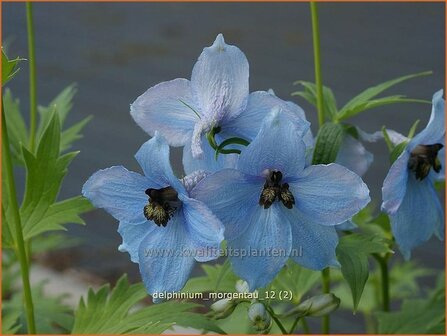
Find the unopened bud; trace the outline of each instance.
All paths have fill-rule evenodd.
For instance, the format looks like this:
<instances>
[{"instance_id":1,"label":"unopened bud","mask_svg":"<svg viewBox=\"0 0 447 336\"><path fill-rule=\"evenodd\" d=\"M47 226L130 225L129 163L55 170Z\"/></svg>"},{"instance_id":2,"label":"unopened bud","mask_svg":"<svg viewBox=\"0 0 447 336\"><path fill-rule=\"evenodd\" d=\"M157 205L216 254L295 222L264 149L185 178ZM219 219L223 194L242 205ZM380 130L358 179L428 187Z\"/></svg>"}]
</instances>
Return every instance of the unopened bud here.
<instances>
[{"instance_id":1,"label":"unopened bud","mask_svg":"<svg viewBox=\"0 0 447 336\"><path fill-rule=\"evenodd\" d=\"M230 299L222 299L217 301L210 306L211 310L215 313L214 318L217 319L222 319L227 317L232 314L235 309L237 304L233 301Z\"/></svg>"},{"instance_id":2,"label":"unopened bud","mask_svg":"<svg viewBox=\"0 0 447 336\"><path fill-rule=\"evenodd\" d=\"M331 293L329 294L324 294L312 297L302 302L296 309L296 311L306 316L310 316L319 317L326 315L330 313L338 308L340 304L340 299Z\"/></svg>"},{"instance_id":3,"label":"unopened bud","mask_svg":"<svg viewBox=\"0 0 447 336\"><path fill-rule=\"evenodd\" d=\"M238 280L236 283L235 287L238 292L241 293L248 293L249 291L249 286L247 282L243 280Z\"/></svg>"},{"instance_id":4,"label":"unopened bud","mask_svg":"<svg viewBox=\"0 0 447 336\"><path fill-rule=\"evenodd\" d=\"M262 303L256 302L258 303L253 303L249 308L248 312L248 316L253 325L253 326L258 332L262 333L266 333L270 330L272 323L271 318L267 311L266 311L265 307Z\"/></svg>"}]
</instances>

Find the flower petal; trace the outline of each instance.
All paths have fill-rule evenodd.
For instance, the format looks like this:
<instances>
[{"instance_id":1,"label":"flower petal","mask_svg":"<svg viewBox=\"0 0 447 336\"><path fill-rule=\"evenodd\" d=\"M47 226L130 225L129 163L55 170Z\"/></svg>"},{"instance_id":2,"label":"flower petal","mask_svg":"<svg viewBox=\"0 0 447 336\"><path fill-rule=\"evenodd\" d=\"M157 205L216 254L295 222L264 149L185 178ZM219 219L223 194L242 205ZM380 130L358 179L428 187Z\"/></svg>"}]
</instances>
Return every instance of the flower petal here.
<instances>
[{"instance_id":1,"label":"flower petal","mask_svg":"<svg viewBox=\"0 0 447 336\"><path fill-rule=\"evenodd\" d=\"M225 237L228 239L233 239L244 233L248 226L247 218L259 207L258 201L262 191L264 182L262 178L251 177L244 174L237 170L231 169L224 169L208 176L202 180L196 185L191 192L192 197L205 203L222 222L225 227Z\"/></svg>"},{"instance_id":2,"label":"flower petal","mask_svg":"<svg viewBox=\"0 0 447 336\"><path fill-rule=\"evenodd\" d=\"M265 119L258 134L251 143L240 155L238 162L238 169L249 175L260 176L268 169L281 171L284 177L295 176L299 174L304 168L306 157L306 149L303 140L299 135L295 126L290 120L287 115L275 108Z\"/></svg>"},{"instance_id":3,"label":"flower petal","mask_svg":"<svg viewBox=\"0 0 447 336\"><path fill-rule=\"evenodd\" d=\"M369 203L370 200L368 188L359 176L344 167L337 164L330 164L328 165L315 165L307 167L300 176L290 181L290 189L296 200L296 206L303 216L307 216L308 219L323 225L335 225L340 224L349 219Z\"/></svg>"},{"instance_id":4,"label":"flower petal","mask_svg":"<svg viewBox=\"0 0 447 336\"><path fill-rule=\"evenodd\" d=\"M119 224L118 231L122 238L123 242L117 249L121 252L129 252L130 256L132 262L137 263L139 262L139 248L141 243L145 236L157 228L157 227L154 223L146 221L146 222L139 224L133 224L121 221Z\"/></svg>"},{"instance_id":5,"label":"flower petal","mask_svg":"<svg viewBox=\"0 0 447 336\"><path fill-rule=\"evenodd\" d=\"M145 236L140 245L139 252L139 267L145 286L150 294L162 292L176 292L181 290L184 286L192 270L194 263L194 258L189 252L193 251L188 234L184 226L184 219L182 215L177 215L172 218L166 227L159 227Z\"/></svg>"},{"instance_id":6,"label":"flower petal","mask_svg":"<svg viewBox=\"0 0 447 336\"><path fill-rule=\"evenodd\" d=\"M298 211L293 209L287 213L291 224L292 240L292 247L291 258L297 263L307 268L315 270L321 270L329 266L334 266L338 268L339 264L336 258L336 247L338 244L338 236L336 232L336 226L325 226L321 225L315 220L309 219L309 216L304 216Z\"/></svg>"},{"instance_id":7,"label":"flower petal","mask_svg":"<svg viewBox=\"0 0 447 336\"><path fill-rule=\"evenodd\" d=\"M135 157L147 177L158 182L158 187L160 188L170 186L174 188L179 193L187 194L179 179L174 174L169 160L170 151L169 146L163 136L156 132L154 137L149 140L142 145L136 154Z\"/></svg>"},{"instance_id":8,"label":"flower petal","mask_svg":"<svg viewBox=\"0 0 447 336\"><path fill-rule=\"evenodd\" d=\"M224 238L224 228L221 222L204 203L195 199L184 197L186 198L182 198L183 206L183 213L185 218L186 228L191 239L194 247L198 253L196 254L195 259L201 262L217 259L220 255L220 245Z\"/></svg>"},{"instance_id":9,"label":"flower petal","mask_svg":"<svg viewBox=\"0 0 447 336\"><path fill-rule=\"evenodd\" d=\"M98 208L103 208L114 217L119 220L131 223L142 223L146 221L143 211L145 205L147 204L148 198L144 191L148 188L152 188L157 187L157 184L151 180L139 174L132 172L121 166L116 166L99 171L92 175L84 185L82 190L82 194L91 201L94 206Z\"/></svg>"},{"instance_id":10,"label":"flower petal","mask_svg":"<svg viewBox=\"0 0 447 336\"><path fill-rule=\"evenodd\" d=\"M443 239L444 216L440 202L433 187L431 180L427 178L422 181L418 181L413 174L409 175L406 194L397 212L390 216L392 229L395 238L404 257L408 260L411 254L411 250L426 241L435 233Z\"/></svg>"},{"instance_id":11,"label":"flower petal","mask_svg":"<svg viewBox=\"0 0 447 336\"><path fill-rule=\"evenodd\" d=\"M163 82L149 89L139 97L136 100L131 106L131 115L139 126L150 135L153 136L157 130L168 140L170 145L175 146L179 146L183 145L190 139L194 125L199 119L193 110L196 104L192 95L192 90L189 80L179 78L167 82Z\"/></svg>"},{"instance_id":12,"label":"flower petal","mask_svg":"<svg viewBox=\"0 0 447 336\"><path fill-rule=\"evenodd\" d=\"M336 230L343 231L349 231L354 230L358 228L358 225L353 222L352 219L344 222L335 226Z\"/></svg>"},{"instance_id":13,"label":"flower petal","mask_svg":"<svg viewBox=\"0 0 447 336\"><path fill-rule=\"evenodd\" d=\"M360 176L366 173L373 160L373 154L367 151L360 141L349 135L346 135L344 138L339 151L335 162L347 168Z\"/></svg>"},{"instance_id":14,"label":"flower petal","mask_svg":"<svg viewBox=\"0 0 447 336\"><path fill-rule=\"evenodd\" d=\"M290 224L288 219L284 212L289 210L277 203L266 209L259 207L251 217L246 217L249 222L249 227L244 233L234 240L228 240L228 246L231 250L230 258L234 272L249 284L250 291L263 287L270 283L288 260L290 254L292 243L292 238Z\"/></svg>"},{"instance_id":15,"label":"flower petal","mask_svg":"<svg viewBox=\"0 0 447 336\"><path fill-rule=\"evenodd\" d=\"M211 47L205 47L192 71L191 85L196 96L203 115L207 121L216 123L216 127L220 121L228 120L237 116L246 107L249 90L249 67L248 62L244 54L239 48L225 43L223 36L219 34Z\"/></svg>"},{"instance_id":16,"label":"flower petal","mask_svg":"<svg viewBox=\"0 0 447 336\"><path fill-rule=\"evenodd\" d=\"M390 215L395 214L401 204L406 192L407 186L407 181L409 176L408 169L408 162L410 155L408 151L404 150L398 158L393 164L390 169L384 181L382 189L382 197L383 201L382 204L381 209Z\"/></svg>"}]
</instances>

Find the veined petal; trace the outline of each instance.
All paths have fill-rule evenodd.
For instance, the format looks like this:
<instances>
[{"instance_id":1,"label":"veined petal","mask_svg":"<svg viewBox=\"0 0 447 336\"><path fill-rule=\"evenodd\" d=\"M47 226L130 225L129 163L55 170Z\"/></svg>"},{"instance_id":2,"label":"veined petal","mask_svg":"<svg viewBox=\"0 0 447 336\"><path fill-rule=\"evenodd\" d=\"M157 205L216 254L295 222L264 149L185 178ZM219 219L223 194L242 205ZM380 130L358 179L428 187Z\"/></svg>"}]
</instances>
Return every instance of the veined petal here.
<instances>
[{"instance_id":1,"label":"veined petal","mask_svg":"<svg viewBox=\"0 0 447 336\"><path fill-rule=\"evenodd\" d=\"M306 148L294 125L285 114L275 108L265 119L258 134L246 149L240 155L238 162L238 169L247 174L255 176L262 176L267 169L281 171L284 177L296 176L303 170L306 158Z\"/></svg>"},{"instance_id":2,"label":"veined petal","mask_svg":"<svg viewBox=\"0 0 447 336\"><path fill-rule=\"evenodd\" d=\"M136 173L132 172L121 166L115 166L110 168L99 171L92 175L84 185L82 190L82 194L91 201L94 206L98 208L103 208L114 217L120 221L125 221L131 223L142 223L146 221L143 211L145 205L147 204L148 198L144 191L148 188L159 187L154 181Z\"/></svg>"},{"instance_id":3,"label":"veined petal","mask_svg":"<svg viewBox=\"0 0 447 336\"><path fill-rule=\"evenodd\" d=\"M117 248L121 252L129 252L130 256L132 262L137 263L139 262L139 248L141 243L145 236L154 230L158 228L155 224L147 221L143 223L139 224L133 224L121 221L119 224L118 231L122 238L122 244Z\"/></svg>"},{"instance_id":4,"label":"veined petal","mask_svg":"<svg viewBox=\"0 0 447 336\"><path fill-rule=\"evenodd\" d=\"M338 268L339 264L336 258L336 247L338 244L338 236L336 232L336 226L324 226L319 224L318 220L313 220L308 216L303 216L297 209L293 209L286 213L290 221L292 236L292 247L291 258L297 263L307 268L315 270L321 270L329 266L334 266Z\"/></svg>"},{"instance_id":5,"label":"veined petal","mask_svg":"<svg viewBox=\"0 0 447 336\"><path fill-rule=\"evenodd\" d=\"M131 115L139 126L150 135L154 137L155 131L159 131L168 141L171 146L182 146L190 139L195 123L200 119L193 110L194 108L197 112L196 104L193 97L190 83L188 80L180 78L158 84L148 90L139 97L136 100L131 106Z\"/></svg>"},{"instance_id":6,"label":"veined petal","mask_svg":"<svg viewBox=\"0 0 447 336\"><path fill-rule=\"evenodd\" d=\"M300 176L290 181L290 189L296 200L296 207L303 216L307 216L308 220L324 225L335 225L340 224L349 219L369 203L370 199L369 194L369 189L359 176L346 168L337 164L332 163L328 165L315 165L307 167Z\"/></svg>"},{"instance_id":7,"label":"veined petal","mask_svg":"<svg viewBox=\"0 0 447 336\"><path fill-rule=\"evenodd\" d=\"M446 163L445 154L445 145L438 153L438 159L441 163L441 169L439 173L437 173L433 171L435 174L435 179L438 180L445 180L445 167Z\"/></svg>"},{"instance_id":8,"label":"veined petal","mask_svg":"<svg viewBox=\"0 0 447 336\"><path fill-rule=\"evenodd\" d=\"M347 134L344 138L339 151L335 162L347 168L360 176L366 173L371 164L373 160L373 154L366 150L362 143L351 136Z\"/></svg>"},{"instance_id":9,"label":"veined petal","mask_svg":"<svg viewBox=\"0 0 447 336\"><path fill-rule=\"evenodd\" d=\"M218 127L219 121L229 120L240 114L247 104L247 99L249 91L249 67L248 62L243 52L238 48L234 46L226 44L222 34L219 34L211 47L205 47L192 71L191 84L199 105L206 120Z\"/></svg>"},{"instance_id":10,"label":"veined petal","mask_svg":"<svg viewBox=\"0 0 447 336\"><path fill-rule=\"evenodd\" d=\"M408 166L408 162L410 155L408 151L404 150L397 160L393 164L390 169L384 181L382 189L382 197L383 201L382 204L381 209L390 215L395 214L401 204L406 192L407 186L407 181L409 177Z\"/></svg>"},{"instance_id":11,"label":"veined petal","mask_svg":"<svg viewBox=\"0 0 447 336\"><path fill-rule=\"evenodd\" d=\"M432 144L437 143L443 140L445 136L445 101L442 97L443 93L443 89L434 94L432 102L432 110L430 118L428 123L425 129L415 136L410 142L408 146L408 151L411 152L418 144L428 145Z\"/></svg>"},{"instance_id":12,"label":"veined petal","mask_svg":"<svg viewBox=\"0 0 447 336\"><path fill-rule=\"evenodd\" d=\"M225 237L228 239L234 239L246 231L249 224L247 220L256 209L260 208L258 203L263 187L265 181L261 178L247 176L237 170L231 169L224 169L208 176L202 180L196 185L191 192L192 197L205 203L222 222L225 227Z\"/></svg>"},{"instance_id":13,"label":"veined petal","mask_svg":"<svg viewBox=\"0 0 447 336\"><path fill-rule=\"evenodd\" d=\"M411 254L411 250L425 242L435 233L443 240L444 215L438 198L432 184L432 181L428 178L421 181L416 180L415 176L410 173L404 199L396 212L390 216L393 234L405 259L409 259Z\"/></svg>"},{"instance_id":14,"label":"veined petal","mask_svg":"<svg viewBox=\"0 0 447 336\"><path fill-rule=\"evenodd\" d=\"M277 203L266 209L259 207L251 217L245 217L249 222L249 226L247 230L237 238L232 240L228 240L228 247L233 249L230 258L234 272L249 284L250 291L263 287L270 283L288 260L290 253L292 244L291 225L284 211L289 211Z\"/></svg>"},{"instance_id":15,"label":"veined petal","mask_svg":"<svg viewBox=\"0 0 447 336\"><path fill-rule=\"evenodd\" d=\"M171 218L171 219L166 227L158 227L145 236L140 244L139 251L139 266L143 281L149 293L152 294L162 292L176 292L181 290L184 286L190 274L194 264L194 258L191 252L194 248L191 245L188 234L185 228L184 219L182 215L178 215Z\"/></svg>"},{"instance_id":16,"label":"veined petal","mask_svg":"<svg viewBox=\"0 0 447 336\"><path fill-rule=\"evenodd\" d=\"M224 238L224 228L221 222L204 203L195 199L185 197L182 198L183 206L183 212L186 224L186 230L187 230L193 245L198 253L194 256L196 260L202 262L217 259L220 255L220 245Z\"/></svg>"},{"instance_id":17,"label":"veined petal","mask_svg":"<svg viewBox=\"0 0 447 336\"><path fill-rule=\"evenodd\" d=\"M179 193L187 194L179 179L174 174L170 163L169 154L170 150L165 138L156 132L154 137L149 140L142 145L136 154L135 157L143 170L145 175L153 180L157 181L159 184L159 188L170 186L174 188Z\"/></svg>"}]
</instances>

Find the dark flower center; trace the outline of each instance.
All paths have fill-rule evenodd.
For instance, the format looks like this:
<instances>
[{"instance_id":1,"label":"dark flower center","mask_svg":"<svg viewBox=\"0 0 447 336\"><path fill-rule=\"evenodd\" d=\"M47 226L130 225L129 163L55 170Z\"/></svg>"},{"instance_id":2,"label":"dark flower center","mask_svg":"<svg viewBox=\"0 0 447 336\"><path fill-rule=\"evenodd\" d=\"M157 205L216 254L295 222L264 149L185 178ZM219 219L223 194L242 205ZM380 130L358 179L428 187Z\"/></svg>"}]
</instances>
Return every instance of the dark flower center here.
<instances>
[{"instance_id":1,"label":"dark flower center","mask_svg":"<svg viewBox=\"0 0 447 336\"><path fill-rule=\"evenodd\" d=\"M431 168L437 173L439 173L442 167L440 160L438 158L438 152L443 148L442 144L437 143L432 145L419 145L415 147L411 153L410 158L408 162L408 168L415 173L417 179L422 180L427 177L429 173Z\"/></svg>"},{"instance_id":2,"label":"dark flower center","mask_svg":"<svg viewBox=\"0 0 447 336\"><path fill-rule=\"evenodd\" d=\"M295 203L294 195L290 192L288 183L281 183L282 177L282 173L279 171L271 171L268 175L265 182L263 191L260 196L259 203L264 209L268 209L272 205L274 201L281 201L286 208L291 209Z\"/></svg>"},{"instance_id":3,"label":"dark flower center","mask_svg":"<svg viewBox=\"0 0 447 336\"><path fill-rule=\"evenodd\" d=\"M174 214L176 210L180 207L181 203L178 197L178 193L171 187L169 186L164 188L159 189L155 189L149 188L145 192L149 197L148 204L144 208L144 214L147 219L154 221L156 225L165 227L170 219Z\"/></svg>"}]
</instances>

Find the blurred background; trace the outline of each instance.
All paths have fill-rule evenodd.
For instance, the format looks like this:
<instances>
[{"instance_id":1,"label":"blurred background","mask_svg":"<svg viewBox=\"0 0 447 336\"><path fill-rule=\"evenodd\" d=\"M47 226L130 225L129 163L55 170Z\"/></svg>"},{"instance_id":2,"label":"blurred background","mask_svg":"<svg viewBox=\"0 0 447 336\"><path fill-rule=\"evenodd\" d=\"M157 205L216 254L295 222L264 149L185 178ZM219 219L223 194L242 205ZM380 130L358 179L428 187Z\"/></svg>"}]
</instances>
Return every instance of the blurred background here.
<instances>
[{"instance_id":1,"label":"blurred background","mask_svg":"<svg viewBox=\"0 0 447 336\"><path fill-rule=\"evenodd\" d=\"M315 132L317 119L315 109L300 98L289 95L298 88L291 85L296 80L314 81L310 12L307 3L34 3L34 14L39 105L46 105L66 86L75 82L79 89L74 101L74 108L69 117L68 124L76 122L89 115L95 116L85 129L84 137L73 146L81 152L72 164L61 192L62 198L78 195L84 182L96 170L114 165L123 165L132 170L140 170L133 157L139 146L149 138L134 122L129 113L129 105L148 88L160 82L180 77L190 78L192 68L203 47L210 46L219 32L224 34L227 43L237 45L246 55L250 64L250 91L273 89L280 98L293 100L304 108ZM445 54L444 3L321 3L320 8L320 27L324 84L332 88L340 106L365 88L399 76L433 69L434 75L408 81L391 90L388 94L404 94L410 97L431 100L433 93L444 86ZM85 215L86 226L69 226L68 235L82 239L80 245L59 251L44 261L57 270L78 269L95 278L113 282L125 271L136 281L140 280L137 265L130 262L128 255L117 251L121 240L117 232L117 222L102 210L96 210ZM430 114L430 106L417 104L400 104L374 109L355 118L357 125L367 132L378 131L383 125L406 134L416 119L422 119L418 131L425 126ZM27 57L26 19L24 3L3 3L2 40L7 43L10 57ZM389 168L388 154L384 142L365 145L375 156L374 163L364 178L376 203L380 203L382 182ZM428 268L444 269L444 243L433 239L413 253L413 258ZM28 115L28 66L23 62L21 72L9 86L15 95L21 99L22 113ZM181 175L181 149L175 149L172 154L174 168ZM346 317L341 316L334 324L334 332L346 331ZM360 332L362 327L352 324L349 332ZM429 287L433 282L429 279L421 285Z\"/></svg>"}]
</instances>

